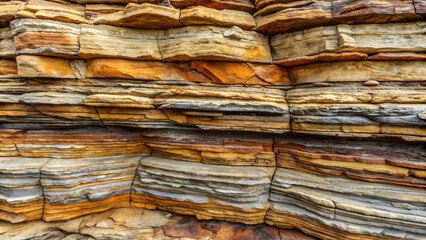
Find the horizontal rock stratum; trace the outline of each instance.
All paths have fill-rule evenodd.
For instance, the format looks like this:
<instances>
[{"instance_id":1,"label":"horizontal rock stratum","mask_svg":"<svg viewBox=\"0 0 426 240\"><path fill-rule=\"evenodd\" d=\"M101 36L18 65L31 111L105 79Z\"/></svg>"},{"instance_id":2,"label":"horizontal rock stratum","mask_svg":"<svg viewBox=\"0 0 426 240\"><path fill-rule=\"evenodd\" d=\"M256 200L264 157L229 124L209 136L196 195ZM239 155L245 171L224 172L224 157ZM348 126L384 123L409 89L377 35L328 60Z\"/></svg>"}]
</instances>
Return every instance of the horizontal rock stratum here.
<instances>
[{"instance_id":1,"label":"horizontal rock stratum","mask_svg":"<svg viewBox=\"0 0 426 240\"><path fill-rule=\"evenodd\" d=\"M315 239L426 239L426 3L422 0L366 0L190 0L17 0L0 2L0 239Z\"/></svg>"}]
</instances>

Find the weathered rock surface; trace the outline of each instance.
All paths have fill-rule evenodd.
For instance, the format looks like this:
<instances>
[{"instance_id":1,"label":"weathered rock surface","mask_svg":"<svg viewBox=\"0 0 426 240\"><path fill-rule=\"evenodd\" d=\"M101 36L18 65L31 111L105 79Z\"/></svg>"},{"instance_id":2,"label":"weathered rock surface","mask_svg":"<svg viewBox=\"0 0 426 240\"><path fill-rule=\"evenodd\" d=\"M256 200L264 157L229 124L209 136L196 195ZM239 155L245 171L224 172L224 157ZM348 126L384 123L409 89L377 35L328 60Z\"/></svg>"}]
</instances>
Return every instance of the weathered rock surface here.
<instances>
[{"instance_id":1,"label":"weathered rock surface","mask_svg":"<svg viewBox=\"0 0 426 240\"><path fill-rule=\"evenodd\" d=\"M16 18L16 15L17 13L24 3L21 1L3 1L1 2L0 3L0 27L6 27L9 25L10 21Z\"/></svg>"},{"instance_id":2,"label":"weathered rock surface","mask_svg":"<svg viewBox=\"0 0 426 240\"><path fill-rule=\"evenodd\" d=\"M271 44L274 62L282 64L286 66L305 64L309 59L310 62L319 61L338 61L351 60L350 58L357 60L368 57L366 54L372 54L382 52L425 52L426 49L424 33L426 28L424 22L415 22L413 23L364 24L362 25L343 25L320 27L295 32L276 35L271 38ZM352 54L348 60L348 53Z\"/></svg>"},{"instance_id":3,"label":"weathered rock surface","mask_svg":"<svg viewBox=\"0 0 426 240\"><path fill-rule=\"evenodd\" d=\"M27 158L62 158L69 159L88 158L105 157L130 154L149 154L150 150L145 144L144 138L142 134L133 132L125 129L121 130L110 131L100 128L92 127L88 128L65 130L0 130L0 145L1 147L0 156L5 157L12 157L19 156Z\"/></svg>"},{"instance_id":4,"label":"weathered rock surface","mask_svg":"<svg viewBox=\"0 0 426 240\"><path fill-rule=\"evenodd\" d=\"M423 85L413 83L411 84L396 84L382 83L378 86L363 86L359 84L336 84L325 87L302 87L293 89L288 91L287 100L289 101L290 111L292 115L292 130L295 132L322 132L323 134L332 135L341 133L345 135L370 134L397 135L397 134L418 137L423 140L426 133L424 130L426 122L418 115L423 112L426 107L425 103L425 95L421 93L426 91Z\"/></svg>"},{"instance_id":5,"label":"weathered rock surface","mask_svg":"<svg viewBox=\"0 0 426 240\"><path fill-rule=\"evenodd\" d=\"M118 208L101 213L89 215L65 222L53 222L33 221L28 223L14 224L0 222L0 239L7 239L15 240L28 239L53 239L57 238L66 239L179 239L184 238L189 240L208 239L260 239L283 240L313 240L314 238L308 236L297 230L286 230L268 226L262 224L254 225L248 225L218 221L197 221L193 217L176 215L161 211L132 208Z\"/></svg>"},{"instance_id":6,"label":"weathered rock surface","mask_svg":"<svg viewBox=\"0 0 426 240\"><path fill-rule=\"evenodd\" d=\"M297 1L291 0L289 1L257 1L256 5L259 10L255 13L258 31L269 34L281 33L304 29L312 27L336 24L345 23L349 24L358 23L376 23L395 22L421 20L420 12L415 7L422 9L419 3L415 4L413 1L405 0L394 1L392 0L370 0L366 1L356 0L311 0Z\"/></svg>"},{"instance_id":7,"label":"weathered rock surface","mask_svg":"<svg viewBox=\"0 0 426 240\"><path fill-rule=\"evenodd\" d=\"M184 161L199 162L208 164L223 165L252 166L275 166L275 155L272 151L272 140L269 135L259 136L254 136L249 133L245 134L239 133L228 133L208 132L209 138L205 139L203 131L177 131L163 130L155 131L151 130L142 132L144 142L151 148L153 156Z\"/></svg>"},{"instance_id":8,"label":"weathered rock surface","mask_svg":"<svg viewBox=\"0 0 426 240\"><path fill-rule=\"evenodd\" d=\"M426 235L425 189L426 183L426 87L425 3L420 0L350 1L346 0L26 0L0 2L0 221L0 239L313 239L295 231L282 228L296 228L323 239L424 239ZM192 216L184 217L151 210L156 208ZM220 219L238 223L228 223L202 219ZM280 228L256 224L265 222Z\"/></svg>"},{"instance_id":9,"label":"weathered rock surface","mask_svg":"<svg viewBox=\"0 0 426 240\"><path fill-rule=\"evenodd\" d=\"M172 8L145 3L139 5L137 4L131 3L126 6L124 10L108 14L97 15L95 18L91 18L91 22L94 24L104 24L124 27L128 27L142 29L165 29L177 27L181 27L183 23L179 22L180 10Z\"/></svg>"},{"instance_id":10,"label":"weathered rock surface","mask_svg":"<svg viewBox=\"0 0 426 240\"><path fill-rule=\"evenodd\" d=\"M426 79L424 73L426 70L426 66L424 61L346 61L342 62L332 62L311 64L309 65L289 68L289 74L293 85L312 83L329 82L327 83L340 82L363 82L371 80L376 80L382 82L419 82L421 85Z\"/></svg>"},{"instance_id":11,"label":"weathered rock surface","mask_svg":"<svg viewBox=\"0 0 426 240\"><path fill-rule=\"evenodd\" d=\"M18 77L18 73L16 61L12 60L0 59L0 78L11 78Z\"/></svg>"},{"instance_id":12,"label":"weathered rock surface","mask_svg":"<svg viewBox=\"0 0 426 240\"><path fill-rule=\"evenodd\" d=\"M83 58L112 57L119 57L149 60L158 60L162 58L157 44L157 32L152 30L140 30L117 27L102 25L95 26L91 25L81 25L81 34L79 37L80 46L78 55Z\"/></svg>"},{"instance_id":13,"label":"weathered rock surface","mask_svg":"<svg viewBox=\"0 0 426 240\"><path fill-rule=\"evenodd\" d=\"M41 81L37 84L28 84L33 81L28 79L26 84L16 84L15 80L4 80L0 87L0 91L5 98L2 101L4 112L0 117L4 123L15 123L14 128L25 128L29 125L19 123L27 123L34 126L57 127L89 125L124 126L147 128L182 128L179 126L194 126L198 128L209 130L213 129L253 131L264 132L286 132L289 128L289 120L288 107L284 98L284 91L277 89L270 89L259 87L228 86L224 89L215 85L166 84L126 81L90 80L78 81L57 79L52 81ZM49 84L49 93L43 93ZM133 89L133 93L129 93L128 88ZM212 115L204 112L217 113Z\"/></svg>"},{"instance_id":14,"label":"weathered rock surface","mask_svg":"<svg viewBox=\"0 0 426 240\"><path fill-rule=\"evenodd\" d=\"M41 169L41 183L43 187L46 200L44 208L43 220L50 221L66 220L91 213L104 211L112 208L123 207L129 207L129 195L136 169L143 155L124 155L115 157L93 158L67 159L53 159L47 162Z\"/></svg>"},{"instance_id":15,"label":"weathered rock surface","mask_svg":"<svg viewBox=\"0 0 426 240\"><path fill-rule=\"evenodd\" d=\"M210 8L204 7L191 7L181 10L180 16L179 20L186 26L191 25L213 25L223 27L231 27L236 26L242 29L247 30L251 30L255 28L256 24L253 17L248 13L239 11L231 10L218 10Z\"/></svg>"},{"instance_id":16,"label":"weathered rock surface","mask_svg":"<svg viewBox=\"0 0 426 240\"><path fill-rule=\"evenodd\" d=\"M355 139L346 139L318 137L307 138L300 136L287 136L276 138L274 144L277 155L277 164L279 167L295 169L302 171L324 175L344 177L355 179L359 179L371 182L379 182L410 186L424 187L426 183L424 177L426 166L426 159L423 153L424 150L422 145L418 143L401 142L397 143L390 141L367 140L360 142Z\"/></svg>"},{"instance_id":17,"label":"weathered rock surface","mask_svg":"<svg viewBox=\"0 0 426 240\"><path fill-rule=\"evenodd\" d=\"M11 29L8 27L6 28L4 28L0 29L0 58L11 58L15 57L15 52L14 41L13 41Z\"/></svg>"},{"instance_id":18,"label":"weathered rock surface","mask_svg":"<svg viewBox=\"0 0 426 240\"><path fill-rule=\"evenodd\" d=\"M148 157L142 159L138 169L131 198L133 207L142 207L150 209L157 208L181 214L194 215L199 219L218 219L249 224L263 223L265 213L269 207L267 200L270 181L274 172L274 168L223 166L189 162L184 162L155 157Z\"/></svg>"},{"instance_id":19,"label":"weathered rock surface","mask_svg":"<svg viewBox=\"0 0 426 240\"><path fill-rule=\"evenodd\" d=\"M0 219L14 223L39 219L42 217L43 211L44 197L43 190L39 183L40 179L40 168L49 160L46 158L36 158L36 159L17 157L0 157Z\"/></svg>"},{"instance_id":20,"label":"weathered rock surface","mask_svg":"<svg viewBox=\"0 0 426 240\"><path fill-rule=\"evenodd\" d=\"M231 61L256 62L271 62L271 55L268 43L268 38L258 33L251 31L246 31L236 26L228 29L212 26L189 26L183 28L171 29L159 32L158 39L158 43L163 60L168 61L208 60L213 60L220 61L224 60Z\"/></svg>"},{"instance_id":21,"label":"weathered rock surface","mask_svg":"<svg viewBox=\"0 0 426 240\"><path fill-rule=\"evenodd\" d=\"M79 25L75 24L56 21L35 19L17 19L11 22L11 26L16 52L16 54L32 54L63 57L68 58L77 55L79 50L79 39L80 29Z\"/></svg>"},{"instance_id":22,"label":"weathered rock surface","mask_svg":"<svg viewBox=\"0 0 426 240\"><path fill-rule=\"evenodd\" d=\"M18 75L21 77L35 77L58 78L78 78L82 77L80 71L84 72L85 70L84 62L80 60L67 60L59 58L47 57L41 56L21 55L16 58L18 70Z\"/></svg>"},{"instance_id":23,"label":"weathered rock surface","mask_svg":"<svg viewBox=\"0 0 426 240\"><path fill-rule=\"evenodd\" d=\"M394 185L378 183L369 183L343 178L322 176L291 169L278 168L274 176L271 191L271 209L267 212L266 223L287 228L295 227L304 229L306 233L315 235L325 239L339 239L343 238L350 239L421 239L425 234L425 193L424 188L410 188Z\"/></svg>"}]
</instances>

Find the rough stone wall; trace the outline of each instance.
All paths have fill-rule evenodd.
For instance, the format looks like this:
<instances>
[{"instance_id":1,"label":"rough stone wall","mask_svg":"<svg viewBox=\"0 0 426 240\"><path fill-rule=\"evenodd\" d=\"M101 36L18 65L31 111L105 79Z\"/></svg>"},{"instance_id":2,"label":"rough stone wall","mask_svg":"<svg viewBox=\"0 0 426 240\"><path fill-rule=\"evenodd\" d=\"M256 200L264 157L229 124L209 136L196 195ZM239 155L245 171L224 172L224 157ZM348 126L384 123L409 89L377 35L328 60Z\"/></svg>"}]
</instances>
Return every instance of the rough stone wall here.
<instances>
[{"instance_id":1,"label":"rough stone wall","mask_svg":"<svg viewBox=\"0 0 426 240\"><path fill-rule=\"evenodd\" d=\"M422 0L256 0L169 0L28 0L0 2L0 220L16 223L36 220L63 221L116 208L160 209L179 214L194 215L199 219L214 219L249 224L264 223L281 228L297 228L308 234L324 239L426 239L426 24L426 2Z\"/></svg>"}]
</instances>

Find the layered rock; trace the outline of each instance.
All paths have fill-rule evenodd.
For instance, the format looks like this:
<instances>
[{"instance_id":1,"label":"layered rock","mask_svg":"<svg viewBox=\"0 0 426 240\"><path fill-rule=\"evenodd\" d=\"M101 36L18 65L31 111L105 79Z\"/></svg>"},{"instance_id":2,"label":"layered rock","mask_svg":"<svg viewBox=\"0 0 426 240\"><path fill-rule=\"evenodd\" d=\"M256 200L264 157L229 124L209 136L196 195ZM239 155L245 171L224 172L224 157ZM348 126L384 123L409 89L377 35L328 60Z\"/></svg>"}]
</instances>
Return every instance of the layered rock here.
<instances>
[{"instance_id":1,"label":"layered rock","mask_svg":"<svg viewBox=\"0 0 426 240\"><path fill-rule=\"evenodd\" d=\"M331 61L358 60L365 59L370 55L380 53L411 52L413 56L420 55L414 53L421 53L426 51L424 32L425 32L425 22L414 22L412 23L365 24L361 25L343 25L319 27L300 31L276 35L271 38L271 45L273 53L273 58L275 62L286 66L300 65L320 61ZM402 56L395 54L394 59L399 60Z\"/></svg>"},{"instance_id":2,"label":"layered rock","mask_svg":"<svg viewBox=\"0 0 426 240\"><path fill-rule=\"evenodd\" d=\"M266 223L287 228L297 227L303 229L306 233L315 235L325 239L421 239L425 234L425 193L423 188L409 188L395 185L378 183L366 183L361 181L335 177L327 177L290 169L278 168L273 180L270 199L271 207L266 217Z\"/></svg>"},{"instance_id":3,"label":"layered rock","mask_svg":"<svg viewBox=\"0 0 426 240\"><path fill-rule=\"evenodd\" d=\"M270 135L254 136L249 133L244 134L233 132L228 133L220 132L208 132L209 138L207 139L204 137L205 133L200 131L175 131L165 130L155 131L151 130L142 132L144 141L151 149L153 156L184 161L195 162L218 165L253 166L258 166L271 167L275 166L275 155L272 151L273 142Z\"/></svg>"},{"instance_id":4,"label":"layered rock","mask_svg":"<svg viewBox=\"0 0 426 240\"><path fill-rule=\"evenodd\" d=\"M1 116L3 122L11 124L16 128L24 128L29 125L51 127L58 127L84 125L128 126L146 128L154 127L159 128L182 128L179 126L194 126L202 129L233 130L275 132L288 132L289 124L288 106L285 101L283 90L257 87L230 86L224 89L215 85L207 85L148 83L128 81L90 80L82 80L78 81L57 79L52 81L40 81L24 80L25 84L19 84L14 80L5 80L0 88L4 95L3 106L5 112ZM45 93L46 88L49 88L49 93ZM130 87L133 92L129 92Z\"/></svg>"},{"instance_id":5,"label":"layered rock","mask_svg":"<svg viewBox=\"0 0 426 240\"><path fill-rule=\"evenodd\" d=\"M44 158L35 158L37 159L18 157L0 157L0 220L7 221L14 223L33 220L37 219L41 219L43 213L44 203L44 196L42 187L40 184L40 168L50 159Z\"/></svg>"},{"instance_id":6,"label":"layered rock","mask_svg":"<svg viewBox=\"0 0 426 240\"><path fill-rule=\"evenodd\" d=\"M91 127L87 129L63 130L31 130L27 131L17 130L0 130L0 156L5 157L13 157L20 156L28 159L43 158L62 158L71 159L88 158L105 157L130 154L149 154L150 150L145 143L144 138L141 134L124 129L113 131L108 131L104 129Z\"/></svg>"},{"instance_id":7,"label":"layered rock","mask_svg":"<svg viewBox=\"0 0 426 240\"><path fill-rule=\"evenodd\" d=\"M148 60L180 61L197 60L220 60L254 62L271 62L271 55L267 38L259 33L243 30L239 27L225 28L213 26L191 26L166 30L142 30L102 25L76 24L49 20L31 19L16 19L11 24L12 31L14 38L14 42L17 54L35 54L73 58L77 55L82 58L115 57Z\"/></svg>"},{"instance_id":8,"label":"layered rock","mask_svg":"<svg viewBox=\"0 0 426 240\"><path fill-rule=\"evenodd\" d=\"M87 60L86 77L91 78L119 78L149 80L162 80L171 81L176 80L194 82L210 82L224 84L245 84L268 85L279 85L283 86L290 85L287 70L277 65L269 64L247 63L225 62L195 61L184 63L169 63L154 61L140 61L119 59L102 58Z\"/></svg>"},{"instance_id":9,"label":"layered rock","mask_svg":"<svg viewBox=\"0 0 426 240\"><path fill-rule=\"evenodd\" d=\"M49 239L50 238L73 239L124 239L177 239L184 238L189 240L204 239L233 239L246 238L253 239L264 238L276 240L313 240L314 238L308 236L297 230L290 230L280 229L262 224L254 225L248 225L232 223L221 221L198 221L191 217L178 215L156 210L148 210L133 208L119 208L96 214L89 215L65 222L51 222L35 221L20 224L0 223L0 238L15 240L33 238Z\"/></svg>"},{"instance_id":10,"label":"layered rock","mask_svg":"<svg viewBox=\"0 0 426 240\"><path fill-rule=\"evenodd\" d=\"M420 4L416 4L411 1L405 0L395 1L387 0L383 1L375 0L364 1L358 0L354 1L348 0L326 0L292 1L277 1L263 0L261 1L256 1L256 7L260 10L255 13L257 24L257 30L266 33L281 33L319 26L343 23L353 24L354 23L376 23L395 22L419 20L423 18L416 12L416 7L421 8Z\"/></svg>"},{"instance_id":11,"label":"layered rock","mask_svg":"<svg viewBox=\"0 0 426 240\"><path fill-rule=\"evenodd\" d=\"M261 223L269 206L268 201L268 191L274 168L268 167L250 167L222 166L198 163L178 161L155 157L148 157L141 160L141 164L137 171L131 198L133 207L142 207L150 209L157 208L183 214L196 215L198 219L218 219L249 224Z\"/></svg>"},{"instance_id":12,"label":"layered rock","mask_svg":"<svg viewBox=\"0 0 426 240\"><path fill-rule=\"evenodd\" d=\"M423 1L273 0L196 0L73 0L67 1L27 0L0 2L0 164L0 219L16 224L0 223L0 238L15 239L37 238L98 239L310 239L282 228L296 228L323 239L425 239L425 122L426 118L425 75L426 45ZM149 210L156 208L204 219L219 219L248 224L267 223L281 228L214 222L200 222L190 217L182 217ZM63 224L56 221L71 220Z\"/></svg>"},{"instance_id":13,"label":"layered rock","mask_svg":"<svg viewBox=\"0 0 426 240\"><path fill-rule=\"evenodd\" d=\"M424 146L420 143L416 142L397 142L391 141L365 140L360 142L355 139L344 139L328 137L310 137L295 135L288 135L276 138L274 144L277 155L277 166L284 168L288 168L323 175L345 177L353 179L359 179L371 182L377 182L409 186L424 187L426 183L425 178L426 159L423 154L424 150Z\"/></svg>"},{"instance_id":14,"label":"layered rock","mask_svg":"<svg viewBox=\"0 0 426 240\"><path fill-rule=\"evenodd\" d=\"M305 84L288 91L287 96L292 116L292 128L293 132L317 133L329 135L370 136L374 135L397 136L403 137L407 140L411 139L424 140L424 126L425 122L422 114L425 108L424 103L423 84L424 78L423 69L425 65L423 61L378 61L370 62L348 61L336 63L320 63L299 67L291 68L289 72L294 84Z\"/></svg>"},{"instance_id":15,"label":"layered rock","mask_svg":"<svg viewBox=\"0 0 426 240\"><path fill-rule=\"evenodd\" d=\"M143 156L139 155L124 155L122 156L95 158L67 159L53 159L47 162L41 169L41 183L43 187L46 200L44 208L43 219L47 221L54 221L71 219L88 213L101 212L113 208L130 206L129 197L135 172L140 160Z\"/></svg>"}]
</instances>

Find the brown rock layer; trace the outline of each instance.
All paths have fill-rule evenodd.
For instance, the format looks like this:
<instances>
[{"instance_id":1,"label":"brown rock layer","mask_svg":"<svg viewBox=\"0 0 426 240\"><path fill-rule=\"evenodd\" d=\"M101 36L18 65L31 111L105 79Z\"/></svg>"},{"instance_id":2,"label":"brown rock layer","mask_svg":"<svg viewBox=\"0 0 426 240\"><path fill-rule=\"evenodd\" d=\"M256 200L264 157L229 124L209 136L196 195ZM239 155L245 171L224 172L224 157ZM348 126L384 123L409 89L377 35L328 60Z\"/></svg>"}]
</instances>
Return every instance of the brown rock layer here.
<instances>
[{"instance_id":1,"label":"brown rock layer","mask_svg":"<svg viewBox=\"0 0 426 240\"><path fill-rule=\"evenodd\" d=\"M350 1L346 0L122 0L27 0L0 2L0 221L0 233L0 239L312 239L302 234L282 228L296 228L323 239L424 239L426 235L426 161L425 157L426 125L426 74L425 3L420 0ZM156 208L209 220L203 221L152 210ZM280 227L267 227L259 222Z\"/></svg>"}]
</instances>

